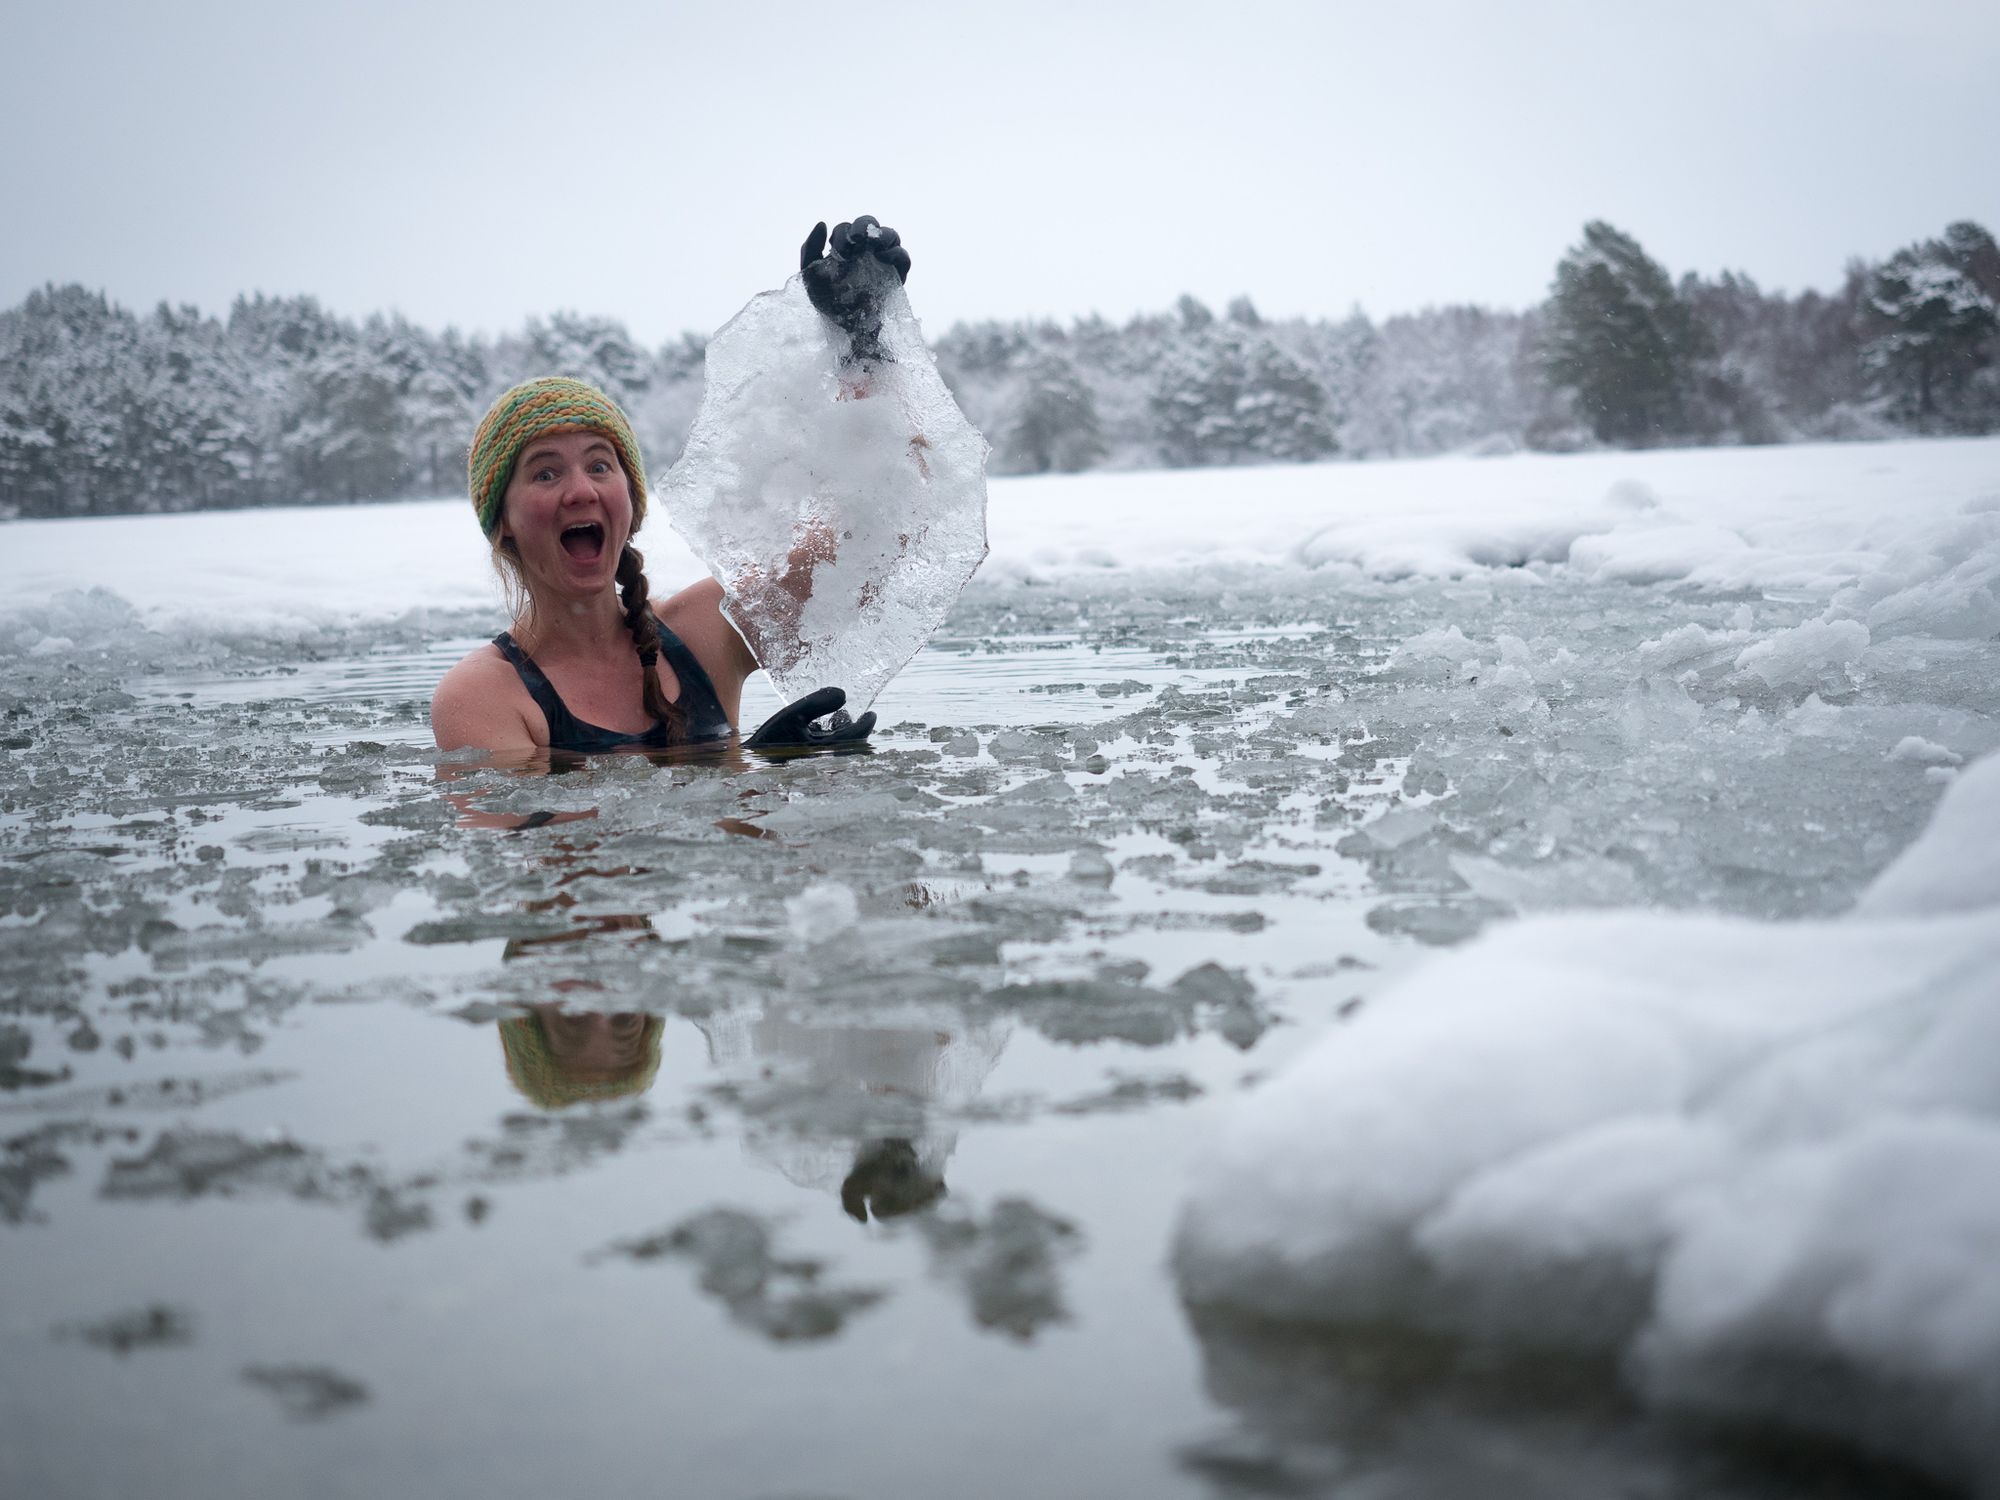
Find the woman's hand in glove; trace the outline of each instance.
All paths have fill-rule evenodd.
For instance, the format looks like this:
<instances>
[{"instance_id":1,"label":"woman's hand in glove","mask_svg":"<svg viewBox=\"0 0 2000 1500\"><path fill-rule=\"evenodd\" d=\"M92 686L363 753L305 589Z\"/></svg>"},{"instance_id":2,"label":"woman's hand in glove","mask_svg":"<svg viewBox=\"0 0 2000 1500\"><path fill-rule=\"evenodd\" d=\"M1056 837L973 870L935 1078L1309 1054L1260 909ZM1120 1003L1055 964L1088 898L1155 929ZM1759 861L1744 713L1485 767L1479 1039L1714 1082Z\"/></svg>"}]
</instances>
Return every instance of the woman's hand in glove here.
<instances>
[{"instance_id":1,"label":"woman's hand in glove","mask_svg":"<svg viewBox=\"0 0 2000 1500\"><path fill-rule=\"evenodd\" d=\"M876 715L871 711L852 721L841 711L846 698L845 690L835 687L825 687L802 697L770 717L743 741L746 748L761 749L815 747L861 742L865 740L876 723ZM834 715L830 725L823 727L813 721L828 715Z\"/></svg>"},{"instance_id":2,"label":"woman's hand in glove","mask_svg":"<svg viewBox=\"0 0 2000 1500\"><path fill-rule=\"evenodd\" d=\"M881 267L893 270L899 282L906 281L912 261L896 230L880 225L872 216L865 216L835 225L830 240L825 222L816 224L801 248L800 267L808 295L815 309L850 335L856 360L881 361L890 358L881 343L881 296L887 285Z\"/></svg>"}]
</instances>

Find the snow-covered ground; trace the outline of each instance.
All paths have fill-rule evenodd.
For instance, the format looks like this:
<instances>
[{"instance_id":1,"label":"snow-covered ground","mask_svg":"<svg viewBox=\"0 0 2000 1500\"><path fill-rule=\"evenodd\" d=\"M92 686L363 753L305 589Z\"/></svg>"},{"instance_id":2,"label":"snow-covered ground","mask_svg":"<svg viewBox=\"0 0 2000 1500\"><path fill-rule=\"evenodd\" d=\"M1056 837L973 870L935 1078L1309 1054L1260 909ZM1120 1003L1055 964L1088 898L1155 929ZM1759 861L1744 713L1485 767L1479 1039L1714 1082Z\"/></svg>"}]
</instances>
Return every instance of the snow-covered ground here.
<instances>
[{"instance_id":1,"label":"snow-covered ground","mask_svg":"<svg viewBox=\"0 0 2000 1500\"><path fill-rule=\"evenodd\" d=\"M1043 579L1115 570L1260 565L1397 579L1534 563L1565 564L1591 577L1791 594L1834 606L1828 618L1864 624L1871 633L1989 639L2000 630L2000 439L1411 461L1006 479L991 483L989 578ZM400 619L425 610L497 609L498 594L468 501L453 499L388 506L292 509L10 524L0 531L0 651L38 648L42 633L94 642L125 617L63 598L69 591L104 589L131 606L140 624L207 635L297 637L335 626ZM699 575L700 567L657 510L638 539L658 584ZM1784 670L1798 649L1824 656L1851 652L1863 638L1845 630L1780 647L1770 670Z\"/></svg>"}]
</instances>

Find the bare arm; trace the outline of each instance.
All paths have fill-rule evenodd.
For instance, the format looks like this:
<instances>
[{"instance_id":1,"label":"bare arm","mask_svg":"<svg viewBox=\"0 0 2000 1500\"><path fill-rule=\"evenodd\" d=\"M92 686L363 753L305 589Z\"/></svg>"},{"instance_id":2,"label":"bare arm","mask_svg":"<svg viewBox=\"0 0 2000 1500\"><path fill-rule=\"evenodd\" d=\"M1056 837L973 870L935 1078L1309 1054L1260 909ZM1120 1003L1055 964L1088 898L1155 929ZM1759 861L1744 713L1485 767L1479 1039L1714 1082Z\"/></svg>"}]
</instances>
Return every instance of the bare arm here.
<instances>
[{"instance_id":1,"label":"bare arm","mask_svg":"<svg viewBox=\"0 0 2000 1500\"><path fill-rule=\"evenodd\" d=\"M814 571L822 564L834 562L839 545L832 529L823 521L817 519L806 526L799 540L787 556L785 570L776 580L776 587L802 606L812 596Z\"/></svg>"},{"instance_id":2,"label":"bare arm","mask_svg":"<svg viewBox=\"0 0 2000 1500\"><path fill-rule=\"evenodd\" d=\"M688 646L709 676L722 708L733 724L739 719L742 683L759 668L759 659L721 610L724 593L721 583L706 577L654 606L662 620Z\"/></svg>"},{"instance_id":3,"label":"bare arm","mask_svg":"<svg viewBox=\"0 0 2000 1500\"><path fill-rule=\"evenodd\" d=\"M816 569L835 560L839 543L831 527L817 518L804 526L786 558L781 572L769 573L755 566L734 581L732 591L751 617L746 626L751 638L749 644L758 662L784 672L798 657L800 619L813 594Z\"/></svg>"}]
</instances>

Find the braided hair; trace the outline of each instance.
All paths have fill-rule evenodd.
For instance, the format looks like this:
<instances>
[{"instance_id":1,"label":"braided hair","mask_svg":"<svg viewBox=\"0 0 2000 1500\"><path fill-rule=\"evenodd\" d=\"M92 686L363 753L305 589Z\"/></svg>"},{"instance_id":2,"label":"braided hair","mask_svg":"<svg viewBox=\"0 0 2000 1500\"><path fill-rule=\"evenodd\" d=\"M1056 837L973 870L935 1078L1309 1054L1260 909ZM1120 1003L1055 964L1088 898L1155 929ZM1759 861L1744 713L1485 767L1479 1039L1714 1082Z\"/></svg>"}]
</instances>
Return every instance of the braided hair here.
<instances>
[{"instance_id":1,"label":"braided hair","mask_svg":"<svg viewBox=\"0 0 2000 1500\"><path fill-rule=\"evenodd\" d=\"M626 624L642 667L644 708L652 718L665 724L667 744L687 742L686 718L679 703L667 699L656 674L659 635L656 620L649 603L649 584L643 570L643 555L627 540L621 553L616 577Z\"/></svg>"}]
</instances>

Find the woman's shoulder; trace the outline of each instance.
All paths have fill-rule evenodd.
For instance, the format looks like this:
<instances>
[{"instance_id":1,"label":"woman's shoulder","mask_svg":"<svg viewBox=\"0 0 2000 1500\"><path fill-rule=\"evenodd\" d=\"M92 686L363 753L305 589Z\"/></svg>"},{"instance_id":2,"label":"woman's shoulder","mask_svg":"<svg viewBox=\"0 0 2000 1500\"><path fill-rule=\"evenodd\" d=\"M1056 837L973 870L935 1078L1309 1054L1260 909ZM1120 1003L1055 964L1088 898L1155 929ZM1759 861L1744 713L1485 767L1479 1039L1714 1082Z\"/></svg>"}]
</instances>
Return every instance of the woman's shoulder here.
<instances>
[{"instance_id":1,"label":"woman's shoulder","mask_svg":"<svg viewBox=\"0 0 2000 1500\"><path fill-rule=\"evenodd\" d=\"M677 621L684 619L691 624L699 624L708 616L719 618L724 592L721 583L712 577L704 577L667 597L653 601L653 607L660 618L680 634Z\"/></svg>"},{"instance_id":2,"label":"woman's shoulder","mask_svg":"<svg viewBox=\"0 0 2000 1500\"><path fill-rule=\"evenodd\" d=\"M433 693L431 703L432 727L440 748L453 749L475 744L493 750L534 743L519 701L527 698L516 671L491 642L475 647L444 673Z\"/></svg>"},{"instance_id":3,"label":"woman's shoulder","mask_svg":"<svg viewBox=\"0 0 2000 1500\"><path fill-rule=\"evenodd\" d=\"M469 651L446 671L438 686L437 693L458 692L482 688L497 680L514 677L514 670L494 641L484 641Z\"/></svg>"}]
</instances>

